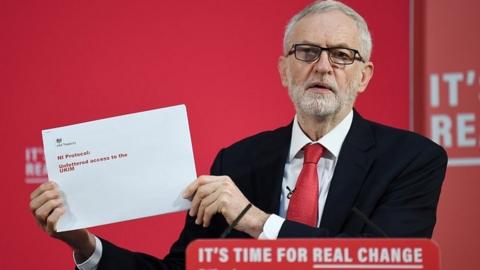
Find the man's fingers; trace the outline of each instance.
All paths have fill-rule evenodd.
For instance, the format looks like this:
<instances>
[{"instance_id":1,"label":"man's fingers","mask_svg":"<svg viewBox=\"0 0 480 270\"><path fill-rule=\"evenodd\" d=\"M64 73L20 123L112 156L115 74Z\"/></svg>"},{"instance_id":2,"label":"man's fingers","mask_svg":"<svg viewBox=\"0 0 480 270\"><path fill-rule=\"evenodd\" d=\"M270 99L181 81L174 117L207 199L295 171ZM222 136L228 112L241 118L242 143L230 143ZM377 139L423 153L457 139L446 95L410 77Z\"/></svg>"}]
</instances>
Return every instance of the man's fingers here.
<instances>
[{"instance_id":1,"label":"man's fingers","mask_svg":"<svg viewBox=\"0 0 480 270\"><path fill-rule=\"evenodd\" d=\"M37 209L36 208L35 214L34 212L36 218L41 224L45 225L50 214L58 207L63 205L63 199L59 198L60 199L56 199L50 200L45 203Z\"/></svg>"},{"instance_id":2,"label":"man's fingers","mask_svg":"<svg viewBox=\"0 0 480 270\"><path fill-rule=\"evenodd\" d=\"M204 184L198 187L198 188L194 196L193 196L191 208L189 212L190 216L195 216L197 215L200 204L204 198L215 192L219 185L219 182L209 182L211 183Z\"/></svg>"},{"instance_id":3,"label":"man's fingers","mask_svg":"<svg viewBox=\"0 0 480 270\"><path fill-rule=\"evenodd\" d=\"M42 193L35 197L30 201L30 205L29 205L32 212L34 212L44 204L49 201L52 200L59 199L60 197L60 192L56 188L54 189L50 189L46 190Z\"/></svg>"},{"instance_id":4,"label":"man's fingers","mask_svg":"<svg viewBox=\"0 0 480 270\"><path fill-rule=\"evenodd\" d=\"M210 205L215 202L221 193L221 191L217 189L213 193L203 198L198 208L198 212L196 216L196 224L202 224L203 222L203 218L205 209Z\"/></svg>"},{"instance_id":5,"label":"man's fingers","mask_svg":"<svg viewBox=\"0 0 480 270\"><path fill-rule=\"evenodd\" d=\"M30 194L30 198L31 200L38 196L46 190L52 188L50 182L45 182L39 186Z\"/></svg>"},{"instance_id":6,"label":"man's fingers","mask_svg":"<svg viewBox=\"0 0 480 270\"><path fill-rule=\"evenodd\" d=\"M215 213L219 212L219 208L221 204L221 201L217 199L211 204L206 207L204 211L203 218L203 227L208 227L210 224L211 219Z\"/></svg>"},{"instance_id":7,"label":"man's fingers","mask_svg":"<svg viewBox=\"0 0 480 270\"><path fill-rule=\"evenodd\" d=\"M217 181L221 178L218 176L203 175L201 176L200 176L191 183L188 185L183 194L183 198L192 198L200 186L208 184L215 181Z\"/></svg>"},{"instance_id":8,"label":"man's fingers","mask_svg":"<svg viewBox=\"0 0 480 270\"><path fill-rule=\"evenodd\" d=\"M66 209L62 206L54 209L50 215L48 217L46 221L46 227L45 229L49 235L54 235L52 234L56 233L56 225L61 216L64 214L65 210Z\"/></svg>"},{"instance_id":9,"label":"man's fingers","mask_svg":"<svg viewBox=\"0 0 480 270\"><path fill-rule=\"evenodd\" d=\"M51 190L56 188L57 186L57 184L53 182L49 181L42 184L38 187L30 194L30 198L31 200L37 197L44 192L48 190Z\"/></svg>"},{"instance_id":10,"label":"man's fingers","mask_svg":"<svg viewBox=\"0 0 480 270\"><path fill-rule=\"evenodd\" d=\"M203 224L205 227L210 225L211 218L218 212L220 211L220 208L224 209L232 199L238 193L235 185L228 176L200 176L187 187L183 195L186 198L191 198L192 202L191 208L189 212L190 217L196 216L195 224ZM226 213L222 213L224 216L230 214ZM240 200L244 196L241 194Z\"/></svg>"},{"instance_id":11,"label":"man's fingers","mask_svg":"<svg viewBox=\"0 0 480 270\"><path fill-rule=\"evenodd\" d=\"M196 190L198 186L198 184L197 180L194 180L193 182L188 185L183 194L182 193L183 198L188 199L192 198L195 193Z\"/></svg>"}]
</instances>

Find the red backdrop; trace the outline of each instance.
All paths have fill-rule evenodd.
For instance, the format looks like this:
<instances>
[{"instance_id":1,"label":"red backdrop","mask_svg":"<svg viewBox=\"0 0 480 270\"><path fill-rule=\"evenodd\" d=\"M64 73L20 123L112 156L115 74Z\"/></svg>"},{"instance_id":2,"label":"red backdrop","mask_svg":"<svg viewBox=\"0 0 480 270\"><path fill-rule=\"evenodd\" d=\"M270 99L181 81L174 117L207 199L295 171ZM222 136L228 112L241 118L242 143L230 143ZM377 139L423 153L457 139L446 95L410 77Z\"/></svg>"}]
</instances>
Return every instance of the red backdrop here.
<instances>
[{"instance_id":1,"label":"red backdrop","mask_svg":"<svg viewBox=\"0 0 480 270\"><path fill-rule=\"evenodd\" d=\"M415 86L415 129L425 134L444 146L449 155L449 166L440 201L438 221L434 237L440 245L442 252L444 269L480 269L480 262L478 258L478 249L480 221L478 207L480 200L477 193L480 188L480 67L478 52L480 45L480 38L478 34L480 2L473 0L452 1L446 0L415 0L416 21L415 32L415 70L414 74Z\"/></svg>"},{"instance_id":2,"label":"red backdrop","mask_svg":"<svg viewBox=\"0 0 480 270\"><path fill-rule=\"evenodd\" d=\"M294 114L286 91L281 86L276 68L281 49L284 26L290 17L311 1L227 1L223 0L185 1L25 1L3 0L0 4L0 86L2 94L0 120L4 127L1 136L2 151L0 158L2 174L0 211L1 215L0 269L67 269L72 266L71 253L65 245L46 236L36 225L28 208L29 194L44 177L40 130L48 128L183 103L187 105L198 174L206 174L216 151L243 137L288 123ZM375 75L367 91L359 98L357 108L365 116L376 121L402 128L409 128L409 1L351 0L346 2L359 11L369 23L374 41L373 60L375 64ZM163 257L182 228L183 213L102 226L94 229L95 233L125 247ZM440 243L445 251L455 248L458 235L443 229ZM444 228L453 222L467 227L467 217L458 217L454 222L441 212L439 228ZM449 254L443 254L445 263L457 259ZM463 198L457 192L450 200Z\"/></svg>"}]
</instances>

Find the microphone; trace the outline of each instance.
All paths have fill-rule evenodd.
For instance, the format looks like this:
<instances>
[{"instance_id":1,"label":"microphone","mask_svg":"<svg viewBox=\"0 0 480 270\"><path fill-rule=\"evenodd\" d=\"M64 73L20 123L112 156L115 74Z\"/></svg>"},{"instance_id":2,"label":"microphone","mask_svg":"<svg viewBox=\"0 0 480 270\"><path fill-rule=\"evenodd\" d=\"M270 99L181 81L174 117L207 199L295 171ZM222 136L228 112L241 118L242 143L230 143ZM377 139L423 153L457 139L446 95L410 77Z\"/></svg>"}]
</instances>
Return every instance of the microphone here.
<instances>
[{"instance_id":1,"label":"microphone","mask_svg":"<svg viewBox=\"0 0 480 270\"><path fill-rule=\"evenodd\" d=\"M291 187L286 186L287 191L288 189L287 199L291 199L292 196L295 191L295 187L292 191L292 189L289 188Z\"/></svg>"},{"instance_id":2,"label":"microphone","mask_svg":"<svg viewBox=\"0 0 480 270\"><path fill-rule=\"evenodd\" d=\"M380 233L383 237L387 238L388 236L381 228L374 223L361 211L355 206L350 209L365 222L369 227L373 228L376 232Z\"/></svg>"}]
</instances>

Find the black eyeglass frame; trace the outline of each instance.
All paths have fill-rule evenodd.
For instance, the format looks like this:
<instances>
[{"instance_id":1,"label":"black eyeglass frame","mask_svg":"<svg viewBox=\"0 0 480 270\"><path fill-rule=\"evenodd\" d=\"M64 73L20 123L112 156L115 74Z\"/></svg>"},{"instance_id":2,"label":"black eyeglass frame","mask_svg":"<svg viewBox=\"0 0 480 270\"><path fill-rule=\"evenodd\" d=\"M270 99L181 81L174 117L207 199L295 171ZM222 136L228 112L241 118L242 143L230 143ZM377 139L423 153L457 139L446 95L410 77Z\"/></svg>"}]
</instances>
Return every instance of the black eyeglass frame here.
<instances>
[{"instance_id":1,"label":"black eyeglass frame","mask_svg":"<svg viewBox=\"0 0 480 270\"><path fill-rule=\"evenodd\" d=\"M313 63L319 59L323 51L326 51L329 61L331 64L342 65L349 65L353 64L356 60L360 61L365 64L365 61L361 55L360 54L358 50L350 48L340 47L335 47L325 48L317 45L305 43L300 43L302 44L293 44L286 56L289 56L293 54L297 60L309 63ZM307 46L316 48L320 49L320 51L317 57L311 61L308 61L298 58L296 54L296 50L297 46ZM344 49L353 52L353 57L352 62L344 63L338 63L332 60L330 52L330 50L334 50L335 49Z\"/></svg>"}]
</instances>

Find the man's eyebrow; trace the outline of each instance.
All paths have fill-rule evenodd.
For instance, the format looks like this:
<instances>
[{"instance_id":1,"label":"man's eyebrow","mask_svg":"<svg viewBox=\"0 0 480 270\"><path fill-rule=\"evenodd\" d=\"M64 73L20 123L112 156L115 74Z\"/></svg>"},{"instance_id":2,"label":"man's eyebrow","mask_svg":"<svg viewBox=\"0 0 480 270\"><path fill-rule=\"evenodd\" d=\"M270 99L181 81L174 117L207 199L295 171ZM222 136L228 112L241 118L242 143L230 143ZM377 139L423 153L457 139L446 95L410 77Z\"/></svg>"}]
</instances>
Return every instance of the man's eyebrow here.
<instances>
[{"instance_id":1,"label":"man's eyebrow","mask_svg":"<svg viewBox=\"0 0 480 270\"><path fill-rule=\"evenodd\" d=\"M326 48L352 48L349 44L341 42L342 43L338 43L327 45L326 44ZM323 46L317 43L306 40L302 40L301 42L295 44L303 44L312 45L316 46L323 47Z\"/></svg>"},{"instance_id":2,"label":"man's eyebrow","mask_svg":"<svg viewBox=\"0 0 480 270\"><path fill-rule=\"evenodd\" d=\"M336 43L338 44L328 45L328 47L333 48L351 48L353 47L348 44L344 43Z\"/></svg>"}]
</instances>

